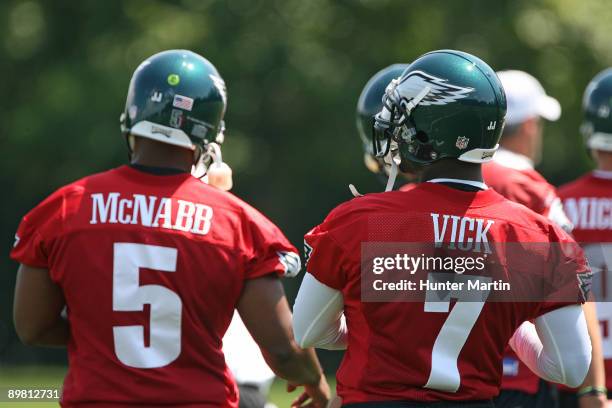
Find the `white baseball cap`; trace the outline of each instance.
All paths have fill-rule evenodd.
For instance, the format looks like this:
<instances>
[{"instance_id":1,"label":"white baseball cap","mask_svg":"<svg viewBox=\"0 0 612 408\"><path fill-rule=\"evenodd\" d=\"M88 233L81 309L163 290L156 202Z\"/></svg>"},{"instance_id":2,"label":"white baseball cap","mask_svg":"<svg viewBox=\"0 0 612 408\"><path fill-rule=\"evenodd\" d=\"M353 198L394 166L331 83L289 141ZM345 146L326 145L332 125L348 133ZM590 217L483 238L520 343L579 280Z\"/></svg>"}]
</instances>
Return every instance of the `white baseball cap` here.
<instances>
[{"instance_id":1,"label":"white baseball cap","mask_svg":"<svg viewBox=\"0 0 612 408\"><path fill-rule=\"evenodd\" d=\"M507 103L506 124L511 125L519 124L528 119L539 116L550 121L554 121L558 120L561 114L561 107L559 101L547 95L544 89L538 80L526 72L515 70L498 71L497 74L504 88L507 99Z\"/></svg>"}]
</instances>

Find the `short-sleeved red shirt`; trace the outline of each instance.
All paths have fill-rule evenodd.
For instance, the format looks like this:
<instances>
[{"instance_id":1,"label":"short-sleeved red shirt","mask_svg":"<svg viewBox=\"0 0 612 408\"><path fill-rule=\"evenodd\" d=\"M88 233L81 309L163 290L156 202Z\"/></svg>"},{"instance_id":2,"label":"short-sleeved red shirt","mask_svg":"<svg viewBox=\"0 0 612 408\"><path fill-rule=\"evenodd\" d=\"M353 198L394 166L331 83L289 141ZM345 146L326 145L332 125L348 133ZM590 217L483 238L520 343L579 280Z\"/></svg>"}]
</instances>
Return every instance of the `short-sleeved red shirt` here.
<instances>
[{"instance_id":1,"label":"short-sleeved red shirt","mask_svg":"<svg viewBox=\"0 0 612 408\"><path fill-rule=\"evenodd\" d=\"M433 183L421 183L410 190L371 194L356 198L335 208L323 222L305 235L305 246L308 257L307 271L321 282L342 292L348 329L348 347L337 375L337 390L344 403L393 400L428 401L450 400L461 401L490 399L498 394L502 375L502 357L509 339L520 324L561 306L547 302L485 302L459 353L450 366L456 364L459 380L457 390L451 391L426 386L431 375L434 346L453 309L445 313L429 313L422 302L363 302L361 296L361 252L366 242L432 242L441 229L447 243L454 227L435 225L440 220L457 216L458 224L472 226L463 238L474 241L475 226L488 237L488 242L574 242L567 234L548 220L523 206L506 200L492 189L476 192L468 192ZM574 270L559 269L544 258L528 258L536 267L551 268L549 276L565 272L571 282L577 282L574 273L589 272L581 252L572 252ZM438 378L433 382L444 383L445 379ZM437 366L438 375L445 370ZM459 344L459 339L454 339L451 344ZM449 356L438 355L444 361Z\"/></svg>"},{"instance_id":2,"label":"short-sleeved red shirt","mask_svg":"<svg viewBox=\"0 0 612 408\"><path fill-rule=\"evenodd\" d=\"M612 267L612 173L596 171L582 177L559 188L559 194L563 202L564 208L574 227L572 232L576 240L584 247L590 263L596 273L593 291L598 301L596 304L598 317L600 324L606 375L606 387L612 390L612 277L611 273Z\"/></svg>"},{"instance_id":3,"label":"short-sleeved red shirt","mask_svg":"<svg viewBox=\"0 0 612 408\"><path fill-rule=\"evenodd\" d=\"M11 258L23 264L48 269L52 280L60 286L66 299L71 336L68 345L69 369L64 384L62 407L126 407L131 405L197 407L237 407L237 387L226 365L221 349L223 336L231 320L244 280L272 273L298 273L299 259L294 248L278 228L260 213L233 195L214 188L187 174L155 175L123 166L112 170L85 178L59 189L26 215L19 226Z\"/></svg>"}]
</instances>

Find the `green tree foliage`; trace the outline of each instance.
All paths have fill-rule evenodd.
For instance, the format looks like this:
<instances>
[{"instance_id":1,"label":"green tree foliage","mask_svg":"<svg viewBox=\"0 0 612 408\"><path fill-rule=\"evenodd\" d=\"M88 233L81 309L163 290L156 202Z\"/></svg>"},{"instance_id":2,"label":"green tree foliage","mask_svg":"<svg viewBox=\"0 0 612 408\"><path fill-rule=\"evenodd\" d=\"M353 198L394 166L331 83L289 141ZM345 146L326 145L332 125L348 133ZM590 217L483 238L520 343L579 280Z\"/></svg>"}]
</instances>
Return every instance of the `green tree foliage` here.
<instances>
[{"instance_id":1,"label":"green tree foliage","mask_svg":"<svg viewBox=\"0 0 612 408\"><path fill-rule=\"evenodd\" d=\"M4 195L0 220L0 241L8 253L20 217L56 188L84 176L126 161L126 151L119 133L118 118L122 110L131 73L143 58L167 48L189 48L209 58L225 78L229 92L228 128L223 157L234 167L235 193L249 201L278 223L298 247L304 233L319 222L335 205L350 198L347 184L354 183L363 191L380 191L382 187L363 165L361 148L355 129L354 108L361 88L373 73L390 63L407 62L432 49L453 48L475 53L496 69L524 69L539 78L549 93L561 101L564 111L561 121L546 126L545 157L541 170L555 183L567 182L591 166L578 134L581 94L591 77L612 62L612 42L608 41L612 10L606 0L307 0L186 0L180 1L140 0L70 1L12 0L0 2L0 91L4 100L0 114L0 184ZM6 255L1 262L0 289L0 361L29 361L59 357L22 348L16 343L10 316L15 266ZM286 284L290 295L295 294L296 282Z\"/></svg>"}]
</instances>

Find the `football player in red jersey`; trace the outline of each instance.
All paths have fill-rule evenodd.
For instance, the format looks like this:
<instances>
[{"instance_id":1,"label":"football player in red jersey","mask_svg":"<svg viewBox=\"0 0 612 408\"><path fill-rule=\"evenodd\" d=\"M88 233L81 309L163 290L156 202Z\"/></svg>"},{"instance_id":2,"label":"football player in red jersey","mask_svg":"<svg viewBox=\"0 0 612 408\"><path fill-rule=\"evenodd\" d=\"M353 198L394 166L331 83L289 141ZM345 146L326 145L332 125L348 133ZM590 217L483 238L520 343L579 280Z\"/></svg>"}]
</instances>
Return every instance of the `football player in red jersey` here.
<instances>
[{"instance_id":1,"label":"football player in red jersey","mask_svg":"<svg viewBox=\"0 0 612 408\"><path fill-rule=\"evenodd\" d=\"M299 256L280 230L259 212L231 194L201 182L189 173L202 154L208 166L223 169L215 154L221 141L226 103L225 84L214 66L202 56L186 50L169 50L150 57L137 68L131 80L121 126L128 143L132 163L82 179L59 189L22 218L11 257L20 263L15 294L14 317L17 333L26 344L68 347L69 366L60 403L64 407L215 407L238 407L238 398L235 381L227 368L221 348L223 336L236 308L276 374L288 380L292 386L303 384L315 407L324 407L330 392L313 350L300 350L291 333L291 314L278 276L299 272Z\"/></svg>"},{"instance_id":2,"label":"football player in red jersey","mask_svg":"<svg viewBox=\"0 0 612 408\"><path fill-rule=\"evenodd\" d=\"M483 165L483 178L488 185L507 198L524 205L556 223L567 231L572 229L571 223L565 214L556 190L533 166L541 160L543 119L554 121L560 117L561 111L559 102L546 94L541 84L533 76L521 71L510 70L497 72L504 88L508 105L505 125L500 142L500 150L495 154L493 161ZM534 408L547 408L553 403L548 385L538 377L509 349L504 359L504 374L502 382L502 391L495 404L502 408L520 406ZM596 314L593 301L584 305L589 331L593 336L592 340L593 352L593 365L586 381L591 385L603 385L603 366ZM586 397L583 404L594 404L593 397ZM584 405L591 407L603 406L599 405Z\"/></svg>"},{"instance_id":3,"label":"football player in red jersey","mask_svg":"<svg viewBox=\"0 0 612 408\"><path fill-rule=\"evenodd\" d=\"M596 398L604 400L612 396L609 392L612 388L612 337L610 333L612 319L611 288L612 281L608 272L612 267L612 204L612 117L610 116L612 96L612 69L607 69L596 76L587 86L583 101L584 122L581 129L596 165L596 169L580 178L559 188L559 194L563 202L565 210L574 226L573 233L575 238L584 248L593 269L597 271L594 292L597 300L596 305L601 330L603 354L605 361L605 384L589 385L583 387L575 392L561 391L561 408L577 407L576 399L582 407L584 400Z\"/></svg>"},{"instance_id":4,"label":"football player in red jersey","mask_svg":"<svg viewBox=\"0 0 612 408\"><path fill-rule=\"evenodd\" d=\"M386 190L392 190L394 187L395 180L398 169L393 167L394 163L392 161L394 151L381 158L377 158L374 154L372 146L372 129L374 117L383 107L382 100L387 86L391 80L399 77L410 64L393 64L379 71L369 79L362 91L358 100L356 111L356 124L358 133L364 152L364 161L366 168L378 176L386 185ZM412 169L403 168L399 173L406 182L406 183L400 186L399 190L406 191L415 186L417 176ZM351 184L351 192L356 196L360 195ZM395 166L400 166L396 162Z\"/></svg>"},{"instance_id":5,"label":"football player in red jersey","mask_svg":"<svg viewBox=\"0 0 612 408\"><path fill-rule=\"evenodd\" d=\"M483 175L487 184L508 199L522 204L542 215L549 218L568 231L571 230L571 225L565 214L555 189L533 166L541 160L542 132L542 118L553 121L560 117L561 111L559 102L546 94L540 83L532 76L522 71L511 70L497 72L507 95L508 108L505 127L500 142L500 147L492 161L483 165Z\"/></svg>"},{"instance_id":6,"label":"football player in red jersey","mask_svg":"<svg viewBox=\"0 0 612 408\"><path fill-rule=\"evenodd\" d=\"M450 247L455 241L475 250L474 242L541 242L560 249L575 242L565 232L545 218L522 206L508 200L483 184L480 164L491 159L497 148L506 109L505 95L501 83L488 65L474 56L457 51L443 50L426 54L413 62L400 78L393 81L386 91L383 110L376 116L374 153L382 157L395 147L401 159L422 166L421 183L411 190L371 194L356 198L335 208L323 222L304 237L308 258L307 271L294 306L294 332L300 345L347 350L337 376L337 391L345 407L424 407L435 401L438 407L493 407L492 399L500 390L503 352L508 341L530 368L548 380L574 385L582 383L590 364L591 348L579 296L568 302L453 302L453 308L445 301L435 307L427 302L362 302L362 250L367 243L426 242ZM560 252L559 264L526 250L516 255L537 270L551 268L549 277L567 278L576 291L578 278L588 280L589 270L581 252ZM511 266L508 275L518 271L518 266Z\"/></svg>"}]
</instances>

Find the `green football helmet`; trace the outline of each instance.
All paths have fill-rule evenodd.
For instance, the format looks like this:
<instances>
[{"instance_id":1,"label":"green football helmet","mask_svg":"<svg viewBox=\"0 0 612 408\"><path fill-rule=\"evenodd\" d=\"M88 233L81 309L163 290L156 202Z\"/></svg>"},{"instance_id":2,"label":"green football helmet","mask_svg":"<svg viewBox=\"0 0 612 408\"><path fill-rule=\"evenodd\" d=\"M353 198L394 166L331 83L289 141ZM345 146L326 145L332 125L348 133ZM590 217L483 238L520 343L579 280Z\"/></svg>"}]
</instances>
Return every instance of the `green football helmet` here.
<instances>
[{"instance_id":1,"label":"green football helmet","mask_svg":"<svg viewBox=\"0 0 612 408\"><path fill-rule=\"evenodd\" d=\"M385 92L382 109L375 117L372 149L377 157L383 157L391 150L398 148L401 159L419 165L426 165L445 158L453 158L464 162L479 163L490 161L498 147L498 142L503 129L506 110L506 99L502 85L495 73L485 62L467 53L451 50L441 50L428 53L415 60L398 79L392 80Z\"/></svg>"},{"instance_id":2,"label":"green football helmet","mask_svg":"<svg viewBox=\"0 0 612 408\"><path fill-rule=\"evenodd\" d=\"M364 87L361 93L357 104L356 115L356 124L359 136L362 142L365 153L374 156L372 141L372 130L374 122L374 116L382 110L383 106L382 100L387 86L392 79L399 78L410 64L393 64L379 71L370 78Z\"/></svg>"},{"instance_id":3,"label":"green football helmet","mask_svg":"<svg viewBox=\"0 0 612 408\"><path fill-rule=\"evenodd\" d=\"M126 136L131 135L142 137L194 150L198 147L203 148L209 143L214 142L220 145L223 141L224 117L227 101L225 83L214 66L206 58L187 50L167 50L151 56L139 65L131 78L125 108L120 120L122 133Z\"/></svg>"},{"instance_id":4,"label":"green football helmet","mask_svg":"<svg viewBox=\"0 0 612 408\"><path fill-rule=\"evenodd\" d=\"M581 128L581 132L585 138L588 149L608 151L612 151L612 118L611 114L612 108L612 68L608 68L594 77L588 85L585 91L583 101L583 111L584 119Z\"/></svg>"}]
</instances>

